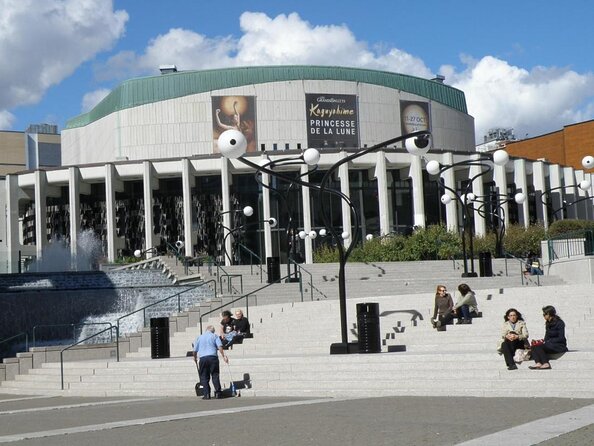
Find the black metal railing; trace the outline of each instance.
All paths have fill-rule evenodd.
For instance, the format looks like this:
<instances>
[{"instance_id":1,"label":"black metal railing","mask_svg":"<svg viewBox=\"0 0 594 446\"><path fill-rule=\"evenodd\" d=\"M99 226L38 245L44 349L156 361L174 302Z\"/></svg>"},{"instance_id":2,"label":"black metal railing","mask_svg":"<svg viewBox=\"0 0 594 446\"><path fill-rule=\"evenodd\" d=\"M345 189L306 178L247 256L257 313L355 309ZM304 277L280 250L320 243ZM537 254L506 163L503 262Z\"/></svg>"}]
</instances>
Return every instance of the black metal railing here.
<instances>
[{"instance_id":1,"label":"black metal railing","mask_svg":"<svg viewBox=\"0 0 594 446\"><path fill-rule=\"evenodd\" d=\"M234 304L245 299L246 301L246 316L249 321L249 296L255 295L256 293L269 287L275 283L270 283L248 293L238 297L209 311L205 313L201 313L199 317L200 333L204 332L203 331L203 318L217 311ZM278 280L281 281L289 278L292 275L288 275L281 278ZM303 294L302 296L302 302L303 300Z\"/></svg>"},{"instance_id":2,"label":"black metal railing","mask_svg":"<svg viewBox=\"0 0 594 446\"><path fill-rule=\"evenodd\" d=\"M528 259L519 258L508 252L503 252L504 257L505 261L505 275L509 277L508 268L508 258L516 262L519 266L519 274L521 279L521 283L523 286L526 279L525 273L527 272L526 266ZM540 275L536 275L536 280L537 286L540 286Z\"/></svg>"},{"instance_id":3,"label":"black metal railing","mask_svg":"<svg viewBox=\"0 0 594 446\"><path fill-rule=\"evenodd\" d=\"M147 326L146 325L146 309L157 305L169 300L177 297L178 312L181 312L181 295L188 292L212 282L215 282L215 297L217 294L216 287L216 281L212 279L193 286L185 290L145 306L118 318L115 325L116 331L116 359L119 363L120 359L120 349L119 345L120 331L120 323L122 319L126 318L142 311L143 315L143 327Z\"/></svg>"},{"instance_id":4,"label":"black metal railing","mask_svg":"<svg viewBox=\"0 0 594 446\"><path fill-rule=\"evenodd\" d=\"M60 359L61 381L61 389L64 390L64 352L91 339L100 335L104 333L109 330L110 332L110 336L112 336L111 332L115 328L110 323L110 327L100 331L69 346L65 348L60 351Z\"/></svg>"}]
</instances>

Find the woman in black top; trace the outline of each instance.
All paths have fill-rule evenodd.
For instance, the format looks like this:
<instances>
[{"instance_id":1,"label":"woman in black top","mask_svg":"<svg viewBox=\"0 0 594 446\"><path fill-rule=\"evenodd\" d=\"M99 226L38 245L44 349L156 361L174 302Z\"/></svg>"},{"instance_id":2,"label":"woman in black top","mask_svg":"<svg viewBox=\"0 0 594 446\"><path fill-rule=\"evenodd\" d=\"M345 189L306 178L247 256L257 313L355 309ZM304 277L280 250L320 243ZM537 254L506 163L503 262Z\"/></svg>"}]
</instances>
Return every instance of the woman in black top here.
<instances>
[{"instance_id":1,"label":"woman in black top","mask_svg":"<svg viewBox=\"0 0 594 446\"><path fill-rule=\"evenodd\" d=\"M535 370L550 370L551 366L548 358L548 354L553 353L562 353L567 351L567 341L565 335L565 323L556 313L554 306L546 306L542 309L545 320L545 331L544 344L531 347L531 355L535 362L534 366L528 368Z\"/></svg>"}]
</instances>

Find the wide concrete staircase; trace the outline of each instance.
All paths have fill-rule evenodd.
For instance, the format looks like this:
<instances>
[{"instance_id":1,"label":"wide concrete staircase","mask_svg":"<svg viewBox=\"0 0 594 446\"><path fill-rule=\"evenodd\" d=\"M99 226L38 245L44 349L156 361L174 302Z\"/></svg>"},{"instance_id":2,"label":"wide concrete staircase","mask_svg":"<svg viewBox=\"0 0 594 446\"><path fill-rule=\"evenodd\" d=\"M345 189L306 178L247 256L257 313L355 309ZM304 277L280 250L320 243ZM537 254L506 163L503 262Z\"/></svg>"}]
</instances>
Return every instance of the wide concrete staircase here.
<instances>
[{"instance_id":1,"label":"wide concrete staircase","mask_svg":"<svg viewBox=\"0 0 594 446\"><path fill-rule=\"evenodd\" d=\"M330 298L303 302L283 296L285 301L249 307L249 316L254 336L229 350L230 365L221 367L221 380L227 385L232 379L243 396L339 396L422 395L558 397L594 398L594 382L591 378L594 361L594 349L591 345L594 329L590 285L507 286L481 287L478 281L474 284L483 318L475 319L473 324L448 326L445 332L436 332L429 322L434 294L435 278L431 275L431 292L412 293L374 292L383 277L364 279L365 285L356 292L349 286L348 315L350 340L356 341L356 304L362 302L379 302L383 353L373 354L329 355L330 344L340 341L338 300ZM186 354L200 330L195 323L171 337L171 358L150 360L150 350L141 350L119 362L112 360L64 362L65 391L60 390L60 363L47 363L0 385L0 392L23 394L192 396L197 378L196 366ZM551 371L532 371L523 363L517 371L507 371L502 357L496 353L504 311L513 306L524 314L532 338L541 338L545 331L540 307L554 304L566 322L570 351L554 362ZM462 279L450 273L449 279L442 282L452 290ZM218 323L218 316L202 323ZM388 354L389 347L400 351Z\"/></svg>"}]
</instances>

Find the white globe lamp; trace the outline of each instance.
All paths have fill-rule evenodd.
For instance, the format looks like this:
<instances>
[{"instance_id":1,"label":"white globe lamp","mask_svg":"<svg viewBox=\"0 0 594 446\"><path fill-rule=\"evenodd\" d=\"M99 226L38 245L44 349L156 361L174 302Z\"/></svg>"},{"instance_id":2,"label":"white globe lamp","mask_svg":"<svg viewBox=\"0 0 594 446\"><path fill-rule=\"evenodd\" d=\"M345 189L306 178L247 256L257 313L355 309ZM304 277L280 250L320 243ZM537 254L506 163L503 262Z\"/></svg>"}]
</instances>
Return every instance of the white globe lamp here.
<instances>
[{"instance_id":1,"label":"white globe lamp","mask_svg":"<svg viewBox=\"0 0 594 446\"><path fill-rule=\"evenodd\" d=\"M233 130L227 130L220 135L217 142L220 153L226 158L234 159L240 157L245 154L247 147L247 141L244 135L240 131L231 129Z\"/></svg>"}]
</instances>

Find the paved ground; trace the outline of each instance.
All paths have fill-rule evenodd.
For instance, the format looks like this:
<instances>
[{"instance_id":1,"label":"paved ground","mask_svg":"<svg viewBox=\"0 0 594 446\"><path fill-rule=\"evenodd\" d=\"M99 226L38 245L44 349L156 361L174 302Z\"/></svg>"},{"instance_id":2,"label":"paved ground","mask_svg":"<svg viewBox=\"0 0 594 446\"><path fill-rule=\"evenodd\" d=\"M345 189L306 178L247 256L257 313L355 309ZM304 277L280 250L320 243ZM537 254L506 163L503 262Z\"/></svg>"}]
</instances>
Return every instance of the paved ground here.
<instances>
[{"instance_id":1,"label":"paved ground","mask_svg":"<svg viewBox=\"0 0 594 446\"><path fill-rule=\"evenodd\" d=\"M22 445L84 445L94 446L120 444L131 445L233 445L237 446L288 445L454 445L458 444L487 446L511 443L515 446L539 444L550 445L591 445L594 441L594 401L581 399L519 398L384 397L359 399L232 398L206 401L193 397L152 399L130 398L45 398L8 395L0 395L0 442L17 442Z\"/></svg>"}]
</instances>

